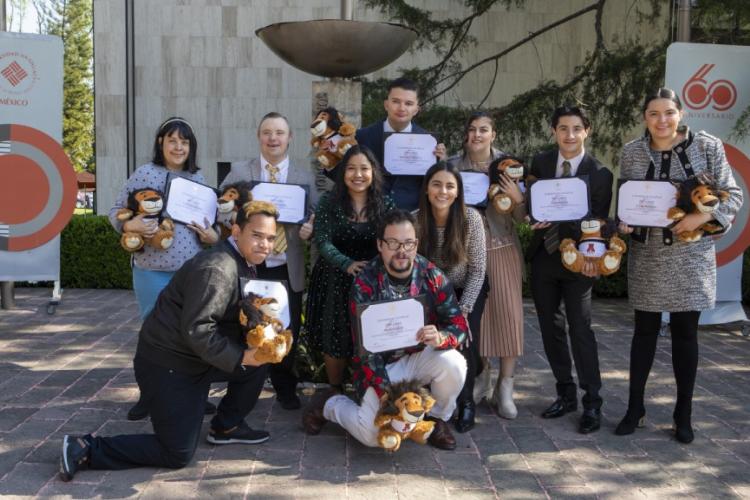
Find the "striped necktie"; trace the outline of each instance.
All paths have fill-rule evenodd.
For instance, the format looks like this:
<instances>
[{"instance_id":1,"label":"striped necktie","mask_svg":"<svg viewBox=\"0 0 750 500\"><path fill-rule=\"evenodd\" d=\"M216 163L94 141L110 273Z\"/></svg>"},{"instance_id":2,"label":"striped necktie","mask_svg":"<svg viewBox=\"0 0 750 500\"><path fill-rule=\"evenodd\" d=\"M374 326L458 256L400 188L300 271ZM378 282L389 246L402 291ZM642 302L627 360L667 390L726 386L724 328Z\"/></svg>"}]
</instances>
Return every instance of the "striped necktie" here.
<instances>
[{"instance_id":1,"label":"striped necktie","mask_svg":"<svg viewBox=\"0 0 750 500\"><path fill-rule=\"evenodd\" d=\"M544 246L548 254L552 255L559 250L560 241L559 232L559 224L555 223L550 227L548 228L544 236ZM565 160L562 164L562 178L571 177L571 165L569 161Z\"/></svg>"}]
</instances>

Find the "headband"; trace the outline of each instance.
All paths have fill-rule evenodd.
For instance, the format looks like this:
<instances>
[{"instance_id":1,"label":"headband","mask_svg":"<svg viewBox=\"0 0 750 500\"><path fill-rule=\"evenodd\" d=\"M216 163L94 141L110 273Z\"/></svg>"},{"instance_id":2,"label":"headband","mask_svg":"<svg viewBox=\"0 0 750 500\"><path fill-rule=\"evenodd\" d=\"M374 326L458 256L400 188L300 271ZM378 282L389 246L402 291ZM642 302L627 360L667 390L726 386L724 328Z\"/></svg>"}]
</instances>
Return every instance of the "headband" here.
<instances>
[{"instance_id":1,"label":"headband","mask_svg":"<svg viewBox=\"0 0 750 500\"><path fill-rule=\"evenodd\" d=\"M195 135L195 134L191 125L185 120L181 118L172 118L162 123L159 130L162 131L165 127L167 125L170 123L175 122L180 122L185 124L190 130L193 135Z\"/></svg>"}]
</instances>

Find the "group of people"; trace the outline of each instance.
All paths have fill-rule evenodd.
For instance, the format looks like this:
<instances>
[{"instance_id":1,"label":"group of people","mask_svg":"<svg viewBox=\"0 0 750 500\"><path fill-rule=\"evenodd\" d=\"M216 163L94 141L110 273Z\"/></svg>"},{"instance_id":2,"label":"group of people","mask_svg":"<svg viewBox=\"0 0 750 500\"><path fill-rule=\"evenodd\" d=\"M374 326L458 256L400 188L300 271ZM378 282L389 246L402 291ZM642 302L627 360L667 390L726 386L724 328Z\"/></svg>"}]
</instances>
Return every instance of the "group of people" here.
<instances>
[{"instance_id":1,"label":"group of people","mask_svg":"<svg viewBox=\"0 0 750 500\"><path fill-rule=\"evenodd\" d=\"M474 112L465 123L463 150L450 158L443 143L435 148L436 163L422 176L392 176L383 166L384 133L425 133L413 120L420 108L417 84L399 78L389 84L384 120L356 131L357 145L350 148L332 174L333 188L322 195L311 188L305 224L280 224L275 206L255 199L242 206L226 241L205 221L176 225L173 245L165 251L147 247L133 256L133 285L143 320L134 361L135 376L142 396L127 418L151 418L155 434L113 436L64 436L60 476L68 482L80 468L118 469L142 466L183 467L193 458L204 414L214 414L207 440L213 444L265 442L269 433L249 427L244 420L255 404L269 375L280 407L288 411L302 408L292 367L295 348L280 364L262 365L243 341L238 320L242 278L281 279L288 288L292 334L323 354L330 388L316 395L302 413L303 431L316 435L328 421L339 424L364 445L378 446L374 417L391 385L415 379L427 387L436 401L427 418L436 422L428 443L444 450L457 446L451 428L464 433L475 425L475 405L485 398L503 418L514 419L518 413L513 398L515 360L523 354L523 315L521 291L526 266L515 224L529 219L525 190L504 174L498 182L516 206L510 213L465 205L461 171L488 173L509 155L494 147L495 124L489 113ZM708 172L729 195L712 214L689 214L671 228L632 228L620 223L619 232L631 235L628 274L629 297L635 310L635 331L631 346L629 408L614 433L632 434L645 418L645 386L654 356L662 312L669 312L677 396L674 414L675 438L684 444L692 441L691 411L698 356L697 329L699 312L715 304L715 253L711 238L688 244L672 237L712 220L728 228L743 199L719 140L704 132L692 132L683 125L680 100L670 89L660 89L644 100L645 135L625 145L621 155L621 179L682 179ZM530 283L544 347L556 384L557 398L540 416L552 419L577 410L579 386L583 392L579 431L586 434L600 429L602 400L597 344L591 325L591 291L598 272L592 265L575 274L562 266L559 243L575 233L575 223L532 223L533 237L524 257L531 263ZM614 174L584 149L592 125L583 108L563 106L553 111L549 125L557 147L533 157L530 174L538 179L587 176L592 217L609 217ZM109 217L116 230L152 235L157 229L155 220L139 216L122 224L114 217L133 189L165 187L169 173L204 183L195 161L197 142L191 125L183 118L171 118L158 127L152 162L137 169L124 186ZM353 333L358 304L418 296L424 297L426 324L415 333L413 347L373 354L360 348ZM259 156L233 165L222 187L242 180L315 185L312 171L293 164L287 153L292 134L285 116L269 112L258 126ZM309 278L302 329L305 241L311 240L319 254ZM207 401L211 382L229 382L218 408ZM500 358L500 372L493 390L489 375L491 358ZM343 391L347 367L351 367L355 400Z\"/></svg>"}]
</instances>

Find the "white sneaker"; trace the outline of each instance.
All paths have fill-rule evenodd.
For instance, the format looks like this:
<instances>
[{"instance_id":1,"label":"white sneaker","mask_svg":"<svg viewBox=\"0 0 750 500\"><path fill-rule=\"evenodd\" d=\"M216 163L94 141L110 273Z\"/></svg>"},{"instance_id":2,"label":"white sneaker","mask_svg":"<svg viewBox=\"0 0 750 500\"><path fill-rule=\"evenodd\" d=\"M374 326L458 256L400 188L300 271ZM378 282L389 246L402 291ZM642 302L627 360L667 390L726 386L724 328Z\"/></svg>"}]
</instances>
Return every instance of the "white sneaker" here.
<instances>
[{"instance_id":1,"label":"white sneaker","mask_svg":"<svg viewBox=\"0 0 750 500\"><path fill-rule=\"evenodd\" d=\"M515 419L517 416L517 409L513 400L513 391L514 377L504 378L496 386L493 398L496 404L498 413L501 417L508 419Z\"/></svg>"}]
</instances>

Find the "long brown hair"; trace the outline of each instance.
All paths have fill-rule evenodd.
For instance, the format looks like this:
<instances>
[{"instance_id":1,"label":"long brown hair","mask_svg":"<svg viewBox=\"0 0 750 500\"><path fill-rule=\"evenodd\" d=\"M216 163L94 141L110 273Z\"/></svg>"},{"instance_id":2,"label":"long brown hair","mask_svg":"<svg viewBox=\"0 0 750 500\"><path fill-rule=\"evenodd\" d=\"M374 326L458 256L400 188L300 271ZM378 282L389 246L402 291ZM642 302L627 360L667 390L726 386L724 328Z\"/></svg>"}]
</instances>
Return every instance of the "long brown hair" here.
<instances>
[{"instance_id":1,"label":"long brown hair","mask_svg":"<svg viewBox=\"0 0 750 500\"><path fill-rule=\"evenodd\" d=\"M424 176L419 201L419 211L417 217L417 228L419 243L418 252L432 261L439 256L448 268L468 261L466 245L466 212L462 180L459 170L455 166L444 161L440 161L428 169ZM447 172L454 176L457 186L457 196L450 208L446 225L444 231L444 240L442 249L438 250L437 239L437 227L427 193L429 182L435 174L443 171Z\"/></svg>"}]
</instances>

